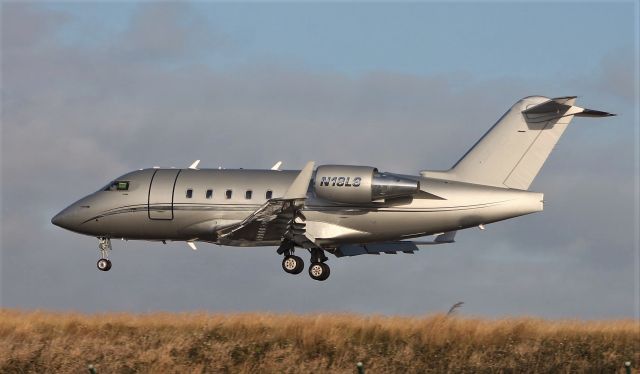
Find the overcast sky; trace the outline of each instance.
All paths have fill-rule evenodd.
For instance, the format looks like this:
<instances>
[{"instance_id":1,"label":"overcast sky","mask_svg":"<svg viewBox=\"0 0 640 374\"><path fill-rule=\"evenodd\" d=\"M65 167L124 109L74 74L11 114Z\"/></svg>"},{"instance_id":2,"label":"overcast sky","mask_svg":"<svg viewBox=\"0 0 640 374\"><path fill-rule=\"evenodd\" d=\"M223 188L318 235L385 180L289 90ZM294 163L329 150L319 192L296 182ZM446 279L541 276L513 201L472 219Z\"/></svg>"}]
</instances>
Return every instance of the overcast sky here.
<instances>
[{"instance_id":1,"label":"overcast sky","mask_svg":"<svg viewBox=\"0 0 640 374\"><path fill-rule=\"evenodd\" d=\"M257 3L1 3L2 100L2 241L0 301L3 307L87 311L246 311L309 312L340 311L380 314L420 314L446 311L454 302L465 301L462 313L493 317L527 315L555 318L617 318L637 316L638 250L638 2L507 3ZM130 170L157 165L183 167L200 158L202 167L267 168L282 159L285 168L301 168L306 161L370 165L386 171L414 174L423 169L447 169L519 98L536 94L551 96L578 95L582 105L619 114L611 119L575 119L531 188L545 194L545 212L458 233L455 244L422 248L417 254L331 258L332 276L327 282L312 281L305 272L296 277L284 273L274 247L238 248L201 244L194 253L184 243L114 242L112 271L100 273L95 266L98 255L96 239L75 234L51 225L50 218L69 204Z\"/></svg>"}]
</instances>

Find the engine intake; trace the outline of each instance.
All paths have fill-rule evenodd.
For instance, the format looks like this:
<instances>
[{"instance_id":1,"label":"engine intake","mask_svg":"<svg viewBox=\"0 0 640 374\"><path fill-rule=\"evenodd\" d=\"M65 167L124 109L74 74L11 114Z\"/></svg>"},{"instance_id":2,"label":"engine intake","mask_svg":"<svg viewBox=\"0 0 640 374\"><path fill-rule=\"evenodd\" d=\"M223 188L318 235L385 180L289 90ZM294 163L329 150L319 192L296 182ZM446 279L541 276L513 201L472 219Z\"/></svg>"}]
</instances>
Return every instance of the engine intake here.
<instances>
[{"instance_id":1,"label":"engine intake","mask_svg":"<svg viewBox=\"0 0 640 374\"><path fill-rule=\"evenodd\" d=\"M368 203L377 200L411 196L419 192L419 181L401 177L392 174L380 173L376 168L363 166L333 165L325 165L317 167L314 186L316 195L321 198L339 203Z\"/></svg>"}]
</instances>

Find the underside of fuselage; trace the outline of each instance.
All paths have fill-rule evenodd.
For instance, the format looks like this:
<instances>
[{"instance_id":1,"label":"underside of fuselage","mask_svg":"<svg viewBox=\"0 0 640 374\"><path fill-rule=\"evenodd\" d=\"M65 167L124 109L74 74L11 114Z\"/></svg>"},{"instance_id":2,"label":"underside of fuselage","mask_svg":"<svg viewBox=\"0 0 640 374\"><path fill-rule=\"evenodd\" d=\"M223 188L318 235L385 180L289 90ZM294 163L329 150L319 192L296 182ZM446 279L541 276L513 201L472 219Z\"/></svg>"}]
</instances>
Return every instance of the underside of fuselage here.
<instances>
[{"instance_id":1,"label":"underside of fuselage","mask_svg":"<svg viewBox=\"0 0 640 374\"><path fill-rule=\"evenodd\" d=\"M87 196L68 208L69 212L61 212L61 218L73 231L92 236L138 240L200 241L233 246L278 246L282 239L279 234L270 235L269 228L256 225L254 230L246 230L241 237L230 239L221 238L217 233L220 229L238 224L267 201L267 193L274 200L282 196L299 171L146 169L126 174L116 180L129 182L126 191L104 189ZM390 199L377 202L354 204L340 204L317 198L309 187L307 202L300 210L305 217L305 233L321 246L335 247L343 243L367 243L412 238L472 227L542 210L542 194L418 177L409 177L420 181L421 188L430 192L421 192L412 197ZM154 186L158 172L175 174L174 179L164 179L164 186ZM167 191L154 200L153 194L158 187Z\"/></svg>"},{"instance_id":2,"label":"underside of fuselage","mask_svg":"<svg viewBox=\"0 0 640 374\"><path fill-rule=\"evenodd\" d=\"M99 238L100 257L97 268L107 271L112 267L108 258L112 238L158 241L185 241L195 250L195 242L205 242L238 247L278 246L278 253L284 255L282 266L285 271L294 274L301 272L304 266L303 260L294 254L296 248L303 248L311 254L309 273L314 280L326 280L330 272L325 251L339 257L355 255L404 252L412 253L419 248L406 239L438 234L432 244L452 243L457 230L486 224L542 210L542 194L414 176L398 176L398 180L413 180L421 189L412 195L357 203L336 203L316 195L311 173L303 184L298 181L305 171L146 169L125 174L102 189L78 201L54 217L53 223L79 233ZM291 190L297 183L299 191L292 195Z\"/></svg>"},{"instance_id":3,"label":"underside of fuselage","mask_svg":"<svg viewBox=\"0 0 640 374\"><path fill-rule=\"evenodd\" d=\"M422 171L418 177L381 172L375 167L346 165L322 165L315 168L314 162L308 162L302 170L280 171L278 162L271 170L197 169L198 160L187 169L141 169L121 176L100 190L81 199L51 219L54 224L75 232L99 238L101 258L97 266L102 270L109 270L111 264L107 257L111 246L110 238L159 241L186 241L194 250L196 241L237 247L278 246L278 253L284 255L282 266L287 273L298 274L302 269L302 259L294 254L295 248L303 248L311 253L309 273L315 280L325 280L329 273L325 251L338 256L403 252L414 253L418 245L452 243L458 230L487 224L543 210L543 194L527 191L560 137L574 117L607 117L613 114L575 106L576 96L552 98L531 95L516 102L480 140L448 171ZM416 242L407 240L430 235L436 236L429 242Z\"/></svg>"}]
</instances>

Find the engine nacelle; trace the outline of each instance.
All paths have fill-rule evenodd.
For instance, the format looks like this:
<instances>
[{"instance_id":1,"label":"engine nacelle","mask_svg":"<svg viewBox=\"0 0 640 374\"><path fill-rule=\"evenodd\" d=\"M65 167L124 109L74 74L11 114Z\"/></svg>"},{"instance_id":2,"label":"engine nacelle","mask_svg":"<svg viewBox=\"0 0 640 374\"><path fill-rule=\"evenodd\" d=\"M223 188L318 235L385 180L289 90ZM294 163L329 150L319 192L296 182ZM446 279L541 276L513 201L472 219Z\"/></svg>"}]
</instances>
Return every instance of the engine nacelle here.
<instances>
[{"instance_id":1,"label":"engine nacelle","mask_svg":"<svg viewBox=\"0 0 640 374\"><path fill-rule=\"evenodd\" d=\"M362 166L334 165L324 165L317 168L314 186L316 195L321 198L339 203L368 203L376 200L411 196L419 192L419 181L378 172L377 168Z\"/></svg>"}]
</instances>

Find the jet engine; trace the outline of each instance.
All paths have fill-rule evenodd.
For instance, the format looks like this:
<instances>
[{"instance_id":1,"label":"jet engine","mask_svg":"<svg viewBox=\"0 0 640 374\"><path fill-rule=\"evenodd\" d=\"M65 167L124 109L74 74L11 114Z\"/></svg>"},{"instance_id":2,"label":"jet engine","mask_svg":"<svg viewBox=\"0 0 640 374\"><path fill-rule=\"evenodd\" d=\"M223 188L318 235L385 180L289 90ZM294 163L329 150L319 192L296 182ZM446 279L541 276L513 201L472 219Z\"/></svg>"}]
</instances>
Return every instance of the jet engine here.
<instances>
[{"instance_id":1,"label":"jet engine","mask_svg":"<svg viewBox=\"0 0 640 374\"><path fill-rule=\"evenodd\" d=\"M377 200L412 196L420 191L419 181L398 176L379 172L376 168L363 166L333 165L324 165L317 168L314 185L316 195L321 198L340 203L369 203Z\"/></svg>"}]
</instances>

